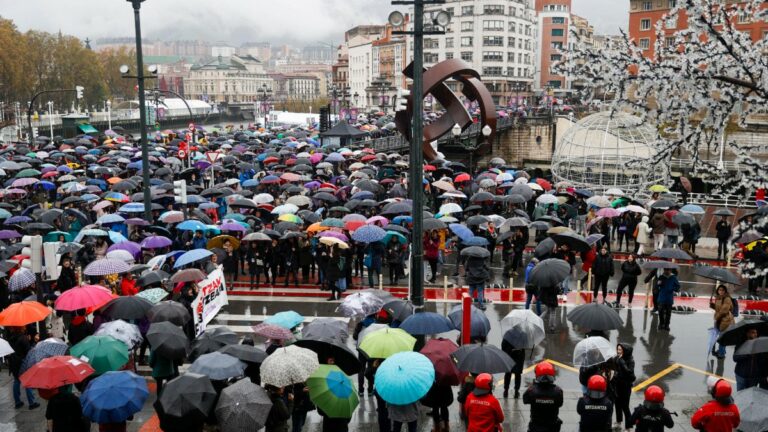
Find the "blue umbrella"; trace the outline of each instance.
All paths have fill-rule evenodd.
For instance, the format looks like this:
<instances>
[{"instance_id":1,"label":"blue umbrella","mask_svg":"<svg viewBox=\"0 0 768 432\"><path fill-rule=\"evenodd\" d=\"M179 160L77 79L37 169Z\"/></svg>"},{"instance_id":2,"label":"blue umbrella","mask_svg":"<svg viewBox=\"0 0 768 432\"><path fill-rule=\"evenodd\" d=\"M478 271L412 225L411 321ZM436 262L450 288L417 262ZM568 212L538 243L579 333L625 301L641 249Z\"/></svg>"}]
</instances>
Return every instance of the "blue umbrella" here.
<instances>
[{"instance_id":1,"label":"blue umbrella","mask_svg":"<svg viewBox=\"0 0 768 432\"><path fill-rule=\"evenodd\" d=\"M98 218L96 222L101 225L105 224L116 223L120 223L125 221L125 218L124 218L118 214L106 214Z\"/></svg>"},{"instance_id":2,"label":"blue umbrella","mask_svg":"<svg viewBox=\"0 0 768 432\"><path fill-rule=\"evenodd\" d=\"M375 194L373 192L367 191L361 191L352 195L351 199L357 199L361 200L366 199L370 199L374 198Z\"/></svg>"},{"instance_id":3,"label":"blue umbrella","mask_svg":"<svg viewBox=\"0 0 768 432\"><path fill-rule=\"evenodd\" d=\"M440 314L432 312L422 312L411 315L400 324L399 328L413 335L426 335L443 333L455 329L453 325L449 319Z\"/></svg>"},{"instance_id":4,"label":"blue umbrella","mask_svg":"<svg viewBox=\"0 0 768 432\"><path fill-rule=\"evenodd\" d=\"M385 238L387 232L381 228L377 226L373 225L364 225L352 233L353 240L364 243L371 243L379 241Z\"/></svg>"},{"instance_id":5,"label":"blue umbrella","mask_svg":"<svg viewBox=\"0 0 768 432\"><path fill-rule=\"evenodd\" d=\"M459 237L464 242L468 241L474 237L474 235L470 229L463 225L457 223L449 224L449 228L452 233Z\"/></svg>"},{"instance_id":6,"label":"blue umbrella","mask_svg":"<svg viewBox=\"0 0 768 432\"><path fill-rule=\"evenodd\" d=\"M56 184L46 181L39 181L35 186L43 189L48 191L53 190L56 188Z\"/></svg>"},{"instance_id":7,"label":"blue umbrella","mask_svg":"<svg viewBox=\"0 0 768 432\"><path fill-rule=\"evenodd\" d=\"M382 243L387 244L390 242L392 237L393 237L397 238L400 244L404 244L408 241L406 237L402 234L398 232L394 231L386 231L386 235L385 236L381 241Z\"/></svg>"},{"instance_id":8,"label":"blue umbrella","mask_svg":"<svg viewBox=\"0 0 768 432\"><path fill-rule=\"evenodd\" d=\"M396 216L393 220L392 218L392 223L397 224L402 224L403 222L407 223L411 223L413 219L411 216Z\"/></svg>"},{"instance_id":9,"label":"blue umbrella","mask_svg":"<svg viewBox=\"0 0 768 432\"><path fill-rule=\"evenodd\" d=\"M243 187L255 187L259 185L259 181L255 179L250 179L245 181L240 185Z\"/></svg>"},{"instance_id":10,"label":"blue umbrella","mask_svg":"<svg viewBox=\"0 0 768 432\"><path fill-rule=\"evenodd\" d=\"M491 325L489 320L482 310L473 305L471 308L470 314L471 336L474 337L486 337L491 329ZM462 305L457 305L448 313L448 318L456 330L461 330L462 326Z\"/></svg>"},{"instance_id":11,"label":"blue umbrella","mask_svg":"<svg viewBox=\"0 0 768 432\"><path fill-rule=\"evenodd\" d=\"M294 311L283 311L269 317L263 322L274 325L288 329L291 329L304 322L304 317L296 312Z\"/></svg>"},{"instance_id":12,"label":"blue umbrella","mask_svg":"<svg viewBox=\"0 0 768 432\"><path fill-rule=\"evenodd\" d=\"M463 240L466 246L479 246L483 247L488 245L489 243L487 239L483 237L475 236L471 237L473 238L467 240Z\"/></svg>"},{"instance_id":13,"label":"blue umbrella","mask_svg":"<svg viewBox=\"0 0 768 432\"><path fill-rule=\"evenodd\" d=\"M206 225L201 222L197 220L185 220L177 225L176 228L177 230L194 231L203 231L207 229Z\"/></svg>"},{"instance_id":14,"label":"blue umbrella","mask_svg":"<svg viewBox=\"0 0 768 432\"><path fill-rule=\"evenodd\" d=\"M205 198L199 195L188 195L187 198L187 203L190 204L199 204L204 203L209 201Z\"/></svg>"},{"instance_id":15,"label":"blue umbrella","mask_svg":"<svg viewBox=\"0 0 768 432\"><path fill-rule=\"evenodd\" d=\"M128 240L124 235L119 232L115 231L110 231L109 230L108 235L113 244L117 244L125 242L129 241Z\"/></svg>"},{"instance_id":16,"label":"blue umbrella","mask_svg":"<svg viewBox=\"0 0 768 432\"><path fill-rule=\"evenodd\" d=\"M201 260L211 256L213 253L205 249L194 249L184 253L175 261L174 268L179 268Z\"/></svg>"},{"instance_id":17,"label":"blue umbrella","mask_svg":"<svg viewBox=\"0 0 768 432\"><path fill-rule=\"evenodd\" d=\"M129 371L109 371L91 381L81 396L81 403L84 415L93 421L100 424L109 423L119 423L125 421L131 416L141 410L149 394L145 379Z\"/></svg>"},{"instance_id":18,"label":"blue umbrella","mask_svg":"<svg viewBox=\"0 0 768 432\"><path fill-rule=\"evenodd\" d=\"M0 209L0 219L6 219L12 217L12 214L8 211L4 209Z\"/></svg>"},{"instance_id":19,"label":"blue umbrella","mask_svg":"<svg viewBox=\"0 0 768 432\"><path fill-rule=\"evenodd\" d=\"M118 209L120 212L133 213L139 213L144 212L144 204L142 203L129 203L122 206Z\"/></svg>"},{"instance_id":20,"label":"blue umbrella","mask_svg":"<svg viewBox=\"0 0 768 432\"><path fill-rule=\"evenodd\" d=\"M383 400L394 405L406 405L416 402L425 396L435 381L435 371L432 362L425 355L415 352L400 352L389 357L380 365L375 375L376 390Z\"/></svg>"},{"instance_id":21,"label":"blue umbrella","mask_svg":"<svg viewBox=\"0 0 768 432\"><path fill-rule=\"evenodd\" d=\"M680 211L684 213L695 214L704 214L705 210L700 206L692 204L688 204L680 208Z\"/></svg>"}]
</instances>

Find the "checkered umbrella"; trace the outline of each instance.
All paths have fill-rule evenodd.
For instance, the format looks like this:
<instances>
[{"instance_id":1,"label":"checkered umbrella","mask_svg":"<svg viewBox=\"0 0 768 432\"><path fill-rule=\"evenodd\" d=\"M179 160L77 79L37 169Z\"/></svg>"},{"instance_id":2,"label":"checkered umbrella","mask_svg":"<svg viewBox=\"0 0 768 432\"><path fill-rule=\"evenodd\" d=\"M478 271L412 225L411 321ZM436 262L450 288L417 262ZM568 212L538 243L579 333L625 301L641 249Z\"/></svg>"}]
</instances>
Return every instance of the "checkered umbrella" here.
<instances>
[{"instance_id":1,"label":"checkered umbrella","mask_svg":"<svg viewBox=\"0 0 768 432\"><path fill-rule=\"evenodd\" d=\"M306 382L310 375L318 368L319 364L317 354L310 350L291 345L277 350L265 359L260 368L260 375L262 384L267 384L279 387L283 387L294 384Z\"/></svg>"},{"instance_id":2,"label":"checkered umbrella","mask_svg":"<svg viewBox=\"0 0 768 432\"><path fill-rule=\"evenodd\" d=\"M31 270L22 267L17 270L9 279L8 289L12 292L19 291L30 286L34 284L36 279L34 274Z\"/></svg>"},{"instance_id":3,"label":"checkered umbrella","mask_svg":"<svg viewBox=\"0 0 768 432\"><path fill-rule=\"evenodd\" d=\"M118 274L128 272L130 269L130 265L125 262L114 259L106 258L94 261L87 265L83 272L86 276L103 276L113 274Z\"/></svg>"},{"instance_id":4,"label":"checkered umbrella","mask_svg":"<svg viewBox=\"0 0 768 432\"><path fill-rule=\"evenodd\" d=\"M222 391L215 409L215 414L219 421L219 426L223 432L248 432L261 429L265 424L268 415L272 407L272 403L267 392L261 387L248 380L241 380L227 387Z\"/></svg>"},{"instance_id":5,"label":"checkered umbrella","mask_svg":"<svg viewBox=\"0 0 768 432\"><path fill-rule=\"evenodd\" d=\"M46 358L57 356L65 355L69 347L65 342L57 338L48 338L36 344L27 354L23 360L21 366L20 373L24 373L28 369Z\"/></svg>"}]
</instances>

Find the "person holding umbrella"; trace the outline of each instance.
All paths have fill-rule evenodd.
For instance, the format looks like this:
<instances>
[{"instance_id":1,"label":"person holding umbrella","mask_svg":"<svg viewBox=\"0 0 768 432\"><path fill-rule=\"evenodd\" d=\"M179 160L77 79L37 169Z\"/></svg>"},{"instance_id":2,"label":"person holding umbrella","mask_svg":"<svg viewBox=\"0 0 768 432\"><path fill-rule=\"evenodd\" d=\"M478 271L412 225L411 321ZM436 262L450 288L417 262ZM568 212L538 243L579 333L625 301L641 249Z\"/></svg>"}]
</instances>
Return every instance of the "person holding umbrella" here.
<instances>
[{"instance_id":1,"label":"person holding umbrella","mask_svg":"<svg viewBox=\"0 0 768 432\"><path fill-rule=\"evenodd\" d=\"M48 400L45 416L49 432L86 432L90 431L90 423L83 415L80 399L72 393L72 384L58 387L57 393Z\"/></svg>"},{"instance_id":2,"label":"person holding umbrella","mask_svg":"<svg viewBox=\"0 0 768 432\"><path fill-rule=\"evenodd\" d=\"M614 264L613 259L609 253L606 244L603 244L600 249L600 253L596 257L592 267L592 271L595 277L595 284L593 288L593 302L597 302L598 292L602 287L603 304L606 303L608 281L614 274Z\"/></svg>"},{"instance_id":3,"label":"person holding umbrella","mask_svg":"<svg viewBox=\"0 0 768 432\"><path fill-rule=\"evenodd\" d=\"M283 387L276 387L272 385L266 385L265 387L272 403L272 407L268 415L265 426L265 432L288 432L288 420L291 419L294 405L294 396L291 392L286 395Z\"/></svg>"},{"instance_id":4,"label":"person holding umbrella","mask_svg":"<svg viewBox=\"0 0 768 432\"><path fill-rule=\"evenodd\" d=\"M466 282L469 286L469 295L474 298L474 301L482 311L486 309L484 295L484 290L485 284L491 277L491 271L486 260L491 254L484 248L476 246L463 249L460 254L467 257L465 268L465 278ZM481 255L480 251L484 252Z\"/></svg>"},{"instance_id":5,"label":"person holding umbrella","mask_svg":"<svg viewBox=\"0 0 768 432\"><path fill-rule=\"evenodd\" d=\"M768 353L763 352L756 354L739 354L740 348L748 341L757 339L759 335L758 329L754 327L746 329L745 336L745 340L737 345L733 357L735 364L735 374L737 391L757 386L759 383L763 382L768 375Z\"/></svg>"},{"instance_id":6,"label":"person holding umbrella","mask_svg":"<svg viewBox=\"0 0 768 432\"><path fill-rule=\"evenodd\" d=\"M523 395L523 403L527 405L531 405L531 413L528 428L528 432L559 432L563 421L559 419L559 410L563 404L563 392L561 388L555 384L555 369L553 365L546 360L537 364L534 370L535 374L535 378L533 384L527 389Z\"/></svg>"},{"instance_id":7,"label":"person holding umbrella","mask_svg":"<svg viewBox=\"0 0 768 432\"><path fill-rule=\"evenodd\" d=\"M733 302L727 290L726 286L721 284L716 288L715 297L710 297L710 306L714 311L714 328L717 333L724 331L734 323L733 310ZM712 354L718 358L721 359L725 358L726 349L724 345L720 344L719 348L715 351L715 346L712 347Z\"/></svg>"},{"instance_id":8,"label":"person holding umbrella","mask_svg":"<svg viewBox=\"0 0 768 432\"><path fill-rule=\"evenodd\" d=\"M658 330L670 330L670 324L672 307L674 302L674 294L680 290L680 284L676 275L671 272L671 269L665 268L663 274L659 277L657 282L658 290L657 303L659 318Z\"/></svg>"},{"instance_id":9,"label":"person holding umbrella","mask_svg":"<svg viewBox=\"0 0 768 432\"><path fill-rule=\"evenodd\" d=\"M507 399L509 391L510 383L513 373L514 375L514 399L518 399L520 395L521 379L522 378L523 366L525 362L525 348L517 348L505 339L502 339L501 349L514 360L514 366L511 371L504 373L504 388L503 397Z\"/></svg>"}]
</instances>

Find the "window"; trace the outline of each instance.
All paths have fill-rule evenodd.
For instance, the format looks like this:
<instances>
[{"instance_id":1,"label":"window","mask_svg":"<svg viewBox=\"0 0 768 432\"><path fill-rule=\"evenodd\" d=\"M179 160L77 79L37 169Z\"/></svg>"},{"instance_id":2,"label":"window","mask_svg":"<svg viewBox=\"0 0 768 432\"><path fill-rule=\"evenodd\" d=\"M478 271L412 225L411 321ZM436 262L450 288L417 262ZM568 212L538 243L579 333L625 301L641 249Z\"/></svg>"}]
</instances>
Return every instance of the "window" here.
<instances>
[{"instance_id":1,"label":"window","mask_svg":"<svg viewBox=\"0 0 768 432\"><path fill-rule=\"evenodd\" d=\"M549 87L558 89L561 88L562 82L559 80L551 80L547 82Z\"/></svg>"},{"instance_id":2,"label":"window","mask_svg":"<svg viewBox=\"0 0 768 432\"><path fill-rule=\"evenodd\" d=\"M462 32L469 31L473 31L473 21L463 21L465 22L461 22L461 30Z\"/></svg>"},{"instance_id":3,"label":"window","mask_svg":"<svg viewBox=\"0 0 768 432\"><path fill-rule=\"evenodd\" d=\"M558 50L562 50L563 46L563 43L561 42L552 42L551 44L551 48L554 49Z\"/></svg>"},{"instance_id":4,"label":"window","mask_svg":"<svg viewBox=\"0 0 768 432\"><path fill-rule=\"evenodd\" d=\"M752 20L750 14L743 9L739 9L738 14L738 23L748 23Z\"/></svg>"},{"instance_id":5,"label":"window","mask_svg":"<svg viewBox=\"0 0 768 432\"><path fill-rule=\"evenodd\" d=\"M652 1L644 1L642 5L642 10L652 10L653 6Z\"/></svg>"},{"instance_id":6,"label":"window","mask_svg":"<svg viewBox=\"0 0 768 432\"><path fill-rule=\"evenodd\" d=\"M452 59L454 58L454 54L452 52L448 52L447 54L446 52L445 59L448 60Z\"/></svg>"},{"instance_id":7,"label":"window","mask_svg":"<svg viewBox=\"0 0 768 432\"><path fill-rule=\"evenodd\" d=\"M508 45L509 47L514 48L516 43L515 42L515 37L508 37Z\"/></svg>"},{"instance_id":8,"label":"window","mask_svg":"<svg viewBox=\"0 0 768 432\"><path fill-rule=\"evenodd\" d=\"M515 6L510 6L509 9L509 16L516 17L517 15L517 8L513 7Z\"/></svg>"},{"instance_id":9,"label":"window","mask_svg":"<svg viewBox=\"0 0 768 432\"><path fill-rule=\"evenodd\" d=\"M666 37L665 40L665 46L669 47L673 47L675 44L675 37Z\"/></svg>"},{"instance_id":10,"label":"window","mask_svg":"<svg viewBox=\"0 0 768 432\"><path fill-rule=\"evenodd\" d=\"M565 24L565 18L563 17L553 17L552 20L552 24Z\"/></svg>"},{"instance_id":11,"label":"window","mask_svg":"<svg viewBox=\"0 0 768 432\"><path fill-rule=\"evenodd\" d=\"M424 48L427 49L438 49L439 47L439 40L435 39L424 39Z\"/></svg>"},{"instance_id":12,"label":"window","mask_svg":"<svg viewBox=\"0 0 768 432\"><path fill-rule=\"evenodd\" d=\"M436 53L425 53L424 56L424 62L427 63L436 63L439 61L438 58L438 54Z\"/></svg>"},{"instance_id":13,"label":"window","mask_svg":"<svg viewBox=\"0 0 768 432\"><path fill-rule=\"evenodd\" d=\"M644 50L648 50L650 47L650 39L648 38L643 38L639 40L639 47Z\"/></svg>"},{"instance_id":14,"label":"window","mask_svg":"<svg viewBox=\"0 0 768 432\"><path fill-rule=\"evenodd\" d=\"M483 67L482 72L483 76L501 76L502 74L502 67L494 66L491 66L487 67Z\"/></svg>"},{"instance_id":15,"label":"window","mask_svg":"<svg viewBox=\"0 0 768 432\"><path fill-rule=\"evenodd\" d=\"M473 45L473 38L471 37L462 37L460 43L461 43L461 47L472 47Z\"/></svg>"},{"instance_id":16,"label":"window","mask_svg":"<svg viewBox=\"0 0 768 432\"><path fill-rule=\"evenodd\" d=\"M507 75L510 76L514 77L515 75L515 68L513 67L508 67L507 70Z\"/></svg>"},{"instance_id":17,"label":"window","mask_svg":"<svg viewBox=\"0 0 768 432\"><path fill-rule=\"evenodd\" d=\"M502 5L484 5L483 9L483 13L486 15L504 15L504 6Z\"/></svg>"},{"instance_id":18,"label":"window","mask_svg":"<svg viewBox=\"0 0 768 432\"><path fill-rule=\"evenodd\" d=\"M667 5L668 3L668 8L671 9L677 6L677 1L675 0L668 0Z\"/></svg>"},{"instance_id":19,"label":"window","mask_svg":"<svg viewBox=\"0 0 768 432\"><path fill-rule=\"evenodd\" d=\"M665 28L668 29L675 29L677 25L676 20L675 18L667 18L665 22Z\"/></svg>"},{"instance_id":20,"label":"window","mask_svg":"<svg viewBox=\"0 0 768 432\"><path fill-rule=\"evenodd\" d=\"M445 9L445 10L449 15L449 16L453 17L454 15L454 8L452 7L448 8Z\"/></svg>"},{"instance_id":21,"label":"window","mask_svg":"<svg viewBox=\"0 0 768 432\"><path fill-rule=\"evenodd\" d=\"M483 61L496 61L500 62L503 61L503 55L504 53L500 51L484 51L483 54Z\"/></svg>"},{"instance_id":22,"label":"window","mask_svg":"<svg viewBox=\"0 0 768 432\"><path fill-rule=\"evenodd\" d=\"M562 37L564 34L564 30L562 29L551 29L551 36L556 37Z\"/></svg>"},{"instance_id":23,"label":"window","mask_svg":"<svg viewBox=\"0 0 768 432\"><path fill-rule=\"evenodd\" d=\"M500 20L484 20L483 23L483 30L492 31L503 31L504 29L504 21Z\"/></svg>"},{"instance_id":24,"label":"window","mask_svg":"<svg viewBox=\"0 0 768 432\"><path fill-rule=\"evenodd\" d=\"M483 39L483 46L504 46L504 38L500 36L484 36Z\"/></svg>"},{"instance_id":25,"label":"window","mask_svg":"<svg viewBox=\"0 0 768 432\"><path fill-rule=\"evenodd\" d=\"M651 20L649 19L642 19L640 23L640 30L646 31L644 30L650 30L651 26Z\"/></svg>"},{"instance_id":26,"label":"window","mask_svg":"<svg viewBox=\"0 0 768 432\"><path fill-rule=\"evenodd\" d=\"M462 6L461 13L462 16L470 15L470 16L474 14L473 10L473 6Z\"/></svg>"},{"instance_id":27,"label":"window","mask_svg":"<svg viewBox=\"0 0 768 432\"><path fill-rule=\"evenodd\" d=\"M550 61L555 62L555 61L559 61L562 59L562 55L560 54L551 54L550 57Z\"/></svg>"},{"instance_id":28,"label":"window","mask_svg":"<svg viewBox=\"0 0 768 432\"><path fill-rule=\"evenodd\" d=\"M510 62L515 62L515 53L511 52L510 52L508 53L507 54L507 61Z\"/></svg>"},{"instance_id":29,"label":"window","mask_svg":"<svg viewBox=\"0 0 768 432\"><path fill-rule=\"evenodd\" d=\"M508 29L509 32L512 33L516 33L516 23L514 22L509 22Z\"/></svg>"},{"instance_id":30,"label":"window","mask_svg":"<svg viewBox=\"0 0 768 432\"><path fill-rule=\"evenodd\" d=\"M448 48L453 48L454 46L454 41L453 37L447 37L445 40L445 47Z\"/></svg>"},{"instance_id":31,"label":"window","mask_svg":"<svg viewBox=\"0 0 768 432\"><path fill-rule=\"evenodd\" d=\"M471 52L461 52L460 56L462 60L469 62L472 62L473 60L473 53Z\"/></svg>"}]
</instances>

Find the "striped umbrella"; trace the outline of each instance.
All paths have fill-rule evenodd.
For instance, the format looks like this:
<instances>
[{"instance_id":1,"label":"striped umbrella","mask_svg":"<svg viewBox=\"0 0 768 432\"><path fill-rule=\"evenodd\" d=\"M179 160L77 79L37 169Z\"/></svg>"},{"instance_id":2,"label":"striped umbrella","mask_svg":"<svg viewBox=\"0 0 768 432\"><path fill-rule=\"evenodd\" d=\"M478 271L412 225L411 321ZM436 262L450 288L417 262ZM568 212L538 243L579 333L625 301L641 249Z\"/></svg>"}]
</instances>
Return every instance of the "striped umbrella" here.
<instances>
[{"instance_id":1,"label":"striped umbrella","mask_svg":"<svg viewBox=\"0 0 768 432\"><path fill-rule=\"evenodd\" d=\"M118 274L128 272L130 269L130 265L122 261L117 260L115 259L106 258L98 260L89 263L83 272L86 276L101 276L113 274Z\"/></svg>"},{"instance_id":2,"label":"striped umbrella","mask_svg":"<svg viewBox=\"0 0 768 432\"><path fill-rule=\"evenodd\" d=\"M9 291L13 292L21 290L30 286L34 284L36 280L34 273L30 270L22 267L17 270L10 278L8 286Z\"/></svg>"}]
</instances>

